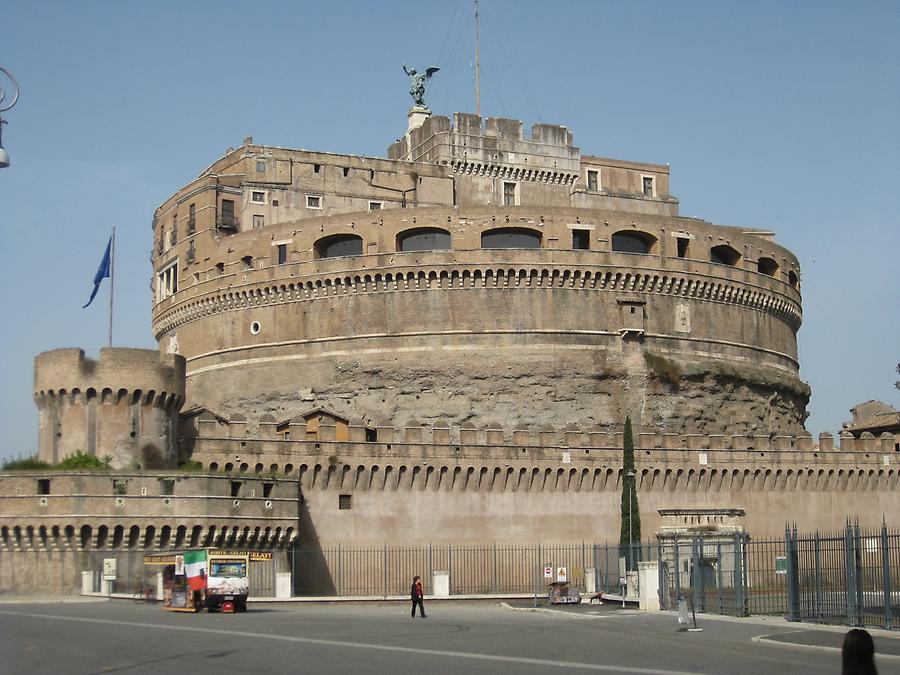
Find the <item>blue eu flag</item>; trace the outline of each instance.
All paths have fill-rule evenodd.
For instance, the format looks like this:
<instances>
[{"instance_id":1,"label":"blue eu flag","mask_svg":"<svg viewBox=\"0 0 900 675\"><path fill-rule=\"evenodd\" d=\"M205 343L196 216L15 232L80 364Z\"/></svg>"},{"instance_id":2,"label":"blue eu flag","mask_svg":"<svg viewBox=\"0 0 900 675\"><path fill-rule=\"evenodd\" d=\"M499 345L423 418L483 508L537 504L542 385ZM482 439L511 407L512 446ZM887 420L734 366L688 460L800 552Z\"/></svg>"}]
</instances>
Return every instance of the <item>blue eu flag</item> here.
<instances>
[{"instance_id":1,"label":"blue eu flag","mask_svg":"<svg viewBox=\"0 0 900 675\"><path fill-rule=\"evenodd\" d=\"M110 277L110 266L111 244L112 238L110 238L99 267L94 277L94 287L87 304L82 307L85 308L91 304L95 297L99 289L102 279Z\"/></svg>"}]
</instances>

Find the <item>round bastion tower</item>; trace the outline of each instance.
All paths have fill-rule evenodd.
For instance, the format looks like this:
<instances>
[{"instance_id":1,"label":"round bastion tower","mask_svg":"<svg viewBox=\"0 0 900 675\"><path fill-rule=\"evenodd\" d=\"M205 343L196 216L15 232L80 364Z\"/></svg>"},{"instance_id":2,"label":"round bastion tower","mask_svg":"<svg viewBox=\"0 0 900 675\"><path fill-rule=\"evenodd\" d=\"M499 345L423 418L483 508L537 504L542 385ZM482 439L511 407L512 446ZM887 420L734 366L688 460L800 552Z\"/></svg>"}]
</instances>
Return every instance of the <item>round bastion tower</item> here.
<instances>
[{"instance_id":1,"label":"round bastion tower","mask_svg":"<svg viewBox=\"0 0 900 675\"><path fill-rule=\"evenodd\" d=\"M183 356L161 355L155 350L119 348L102 348L98 360L86 358L82 349L70 348L44 352L35 357L34 398L39 410L39 459L54 464L79 451L101 458L111 456L111 467L118 469L162 469L176 466L178 414L184 400L185 382L185 362Z\"/></svg>"},{"instance_id":2,"label":"round bastion tower","mask_svg":"<svg viewBox=\"0 0 900 675\"><path fill-rule=\"evenodd\" d=\"M799 261L766 230L724 226L678 215L678 200L669 193L669 166L582 155L567 127L537 124L526 135L520 121L460 114L411 119L411 129L380 159L255 145L250 137L161 205L154 215L153 328L162 352L186 357L188 406L255 420L269 413L280 421L318 407L368 426L447 423L512 428L619 427L627 414L643 429L700 434L803 434L809 390L799 377L797 334L802 317Z\"/></svg>"}]
</instances>

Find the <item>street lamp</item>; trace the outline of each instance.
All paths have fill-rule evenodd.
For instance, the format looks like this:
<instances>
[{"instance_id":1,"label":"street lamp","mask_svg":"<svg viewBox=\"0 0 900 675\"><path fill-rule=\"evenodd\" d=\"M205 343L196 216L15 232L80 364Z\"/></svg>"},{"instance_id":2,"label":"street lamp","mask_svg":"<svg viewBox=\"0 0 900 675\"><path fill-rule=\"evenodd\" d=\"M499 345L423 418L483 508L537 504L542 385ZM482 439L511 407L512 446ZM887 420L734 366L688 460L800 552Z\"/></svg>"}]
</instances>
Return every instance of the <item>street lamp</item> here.
<instances>
[{"instance_id":1,"label":"street lamp","mask_svg":"<svg viewBox=\"0 0 900 675\"><path fill-rule=\"evenodd\" d=\"M6 92L0 87L0 113L4 112L12 108L18 100L19 94L19 87L15 79L11 73L0 65L0 71L12 82L14 89L14 94L11 101L6 105L2 105L6 97ZM11 165L8 152L2 147L2 126L7 122L0 115L0 168L5 168Z\"/></svg>"}]
</instances>

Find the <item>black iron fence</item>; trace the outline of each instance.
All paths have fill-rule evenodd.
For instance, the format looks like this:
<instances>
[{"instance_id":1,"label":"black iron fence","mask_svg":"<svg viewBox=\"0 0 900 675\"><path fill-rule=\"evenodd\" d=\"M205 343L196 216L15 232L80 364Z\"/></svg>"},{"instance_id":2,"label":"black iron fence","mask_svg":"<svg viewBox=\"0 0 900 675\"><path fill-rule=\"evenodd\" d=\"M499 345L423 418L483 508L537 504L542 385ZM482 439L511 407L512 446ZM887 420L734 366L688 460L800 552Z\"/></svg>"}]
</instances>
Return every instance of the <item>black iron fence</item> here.
<instances>
[{"instance_id":1,"label":"black iron fence","mask_svg":"<svg viewBox=\"0 0 900 675\"><path fill-rule=\"evenodd\" d=\"M617 545L581 543L569 545L546 545L518 546L496 545L473 547L446 545L432 545L420 547L332 547L320 549L299 549L293 552L294 594L301 596L377 596L386 597L407 594L413 576L421 576L427 593L431 593L434 574L445 573L449 580L449 595L500 594L546 594L548 581L556 579L560 568L564 569L568 580L574 588L619 592L622 574L620 557L625 555ZM651 542L633 542L633 559L638 560L655 560L656 548ZM551 580L544 576L547 569L551 570Z\"/></svg>"}]
</instances>

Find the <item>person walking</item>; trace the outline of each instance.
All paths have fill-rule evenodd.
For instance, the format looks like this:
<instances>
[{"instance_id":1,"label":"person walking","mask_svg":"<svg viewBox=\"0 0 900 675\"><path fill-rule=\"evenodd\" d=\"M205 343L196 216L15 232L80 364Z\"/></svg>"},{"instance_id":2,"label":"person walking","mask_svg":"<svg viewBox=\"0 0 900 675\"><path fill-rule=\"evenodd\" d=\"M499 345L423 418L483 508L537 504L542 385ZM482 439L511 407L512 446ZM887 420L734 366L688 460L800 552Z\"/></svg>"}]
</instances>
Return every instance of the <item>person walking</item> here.
<instances>
[{"instance_id":1,"label":"person walking","mask_svg":"<svg viewBox=\"0 0 900 675\"><path fill-rule=\"evenodd\" d=\"M419 576L414 576L411 588L411 598L412 604L411 613L411 617L415 618L417 605L420 611L421 618L426 618L423 601L424 597L423 585Z\"/></svg>"},{"instance_id":2,"label":"person walking","mask_svg":"<svg viewBox=\"0 0 900 675\"><path fill-rule=\"evenodd\" d=\"M878 675L874 660L874 643L872 637L865 629L852 629L845 634L842 647L842 675Z\"/></svg>"}]
</instances>

